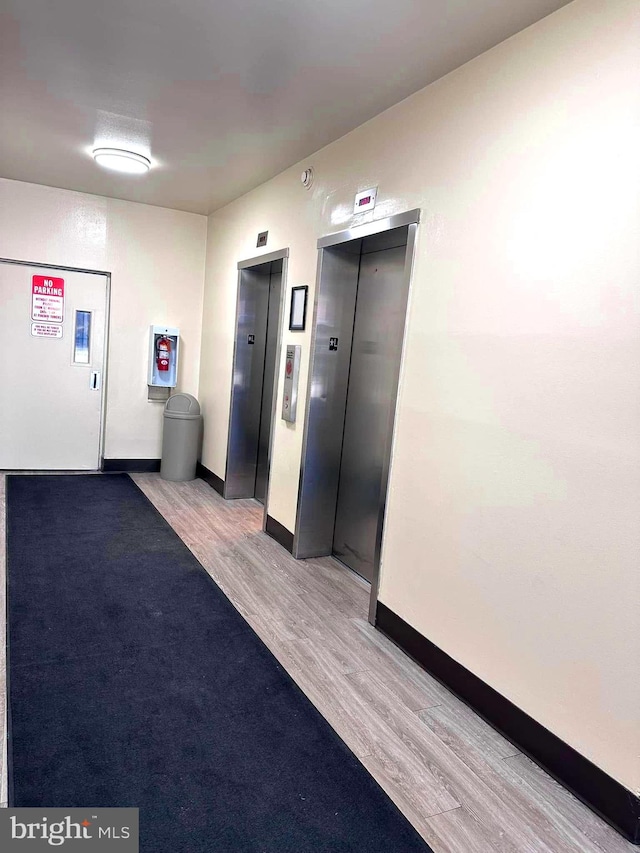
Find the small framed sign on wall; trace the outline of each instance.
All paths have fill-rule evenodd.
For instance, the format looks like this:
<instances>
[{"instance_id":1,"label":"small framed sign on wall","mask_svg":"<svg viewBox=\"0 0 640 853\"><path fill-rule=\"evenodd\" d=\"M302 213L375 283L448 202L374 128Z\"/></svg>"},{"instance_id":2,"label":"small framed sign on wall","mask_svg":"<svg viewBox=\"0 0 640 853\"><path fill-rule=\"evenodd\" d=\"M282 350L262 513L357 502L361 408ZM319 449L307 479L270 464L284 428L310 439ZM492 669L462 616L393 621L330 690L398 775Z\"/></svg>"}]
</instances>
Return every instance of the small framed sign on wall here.
<instances>
[{"instance_id":1,"label":"small framed sign on wall","mask_svg":"<svg viewBox=\"0 0 640 853\"><path fill-rule=\"evenodd\" d=\"M304 331L306 322L307 301L308 295L308 286L298 286L292 288L290 317L289 326L289 331Z\"/></svg>"}]
</instances>

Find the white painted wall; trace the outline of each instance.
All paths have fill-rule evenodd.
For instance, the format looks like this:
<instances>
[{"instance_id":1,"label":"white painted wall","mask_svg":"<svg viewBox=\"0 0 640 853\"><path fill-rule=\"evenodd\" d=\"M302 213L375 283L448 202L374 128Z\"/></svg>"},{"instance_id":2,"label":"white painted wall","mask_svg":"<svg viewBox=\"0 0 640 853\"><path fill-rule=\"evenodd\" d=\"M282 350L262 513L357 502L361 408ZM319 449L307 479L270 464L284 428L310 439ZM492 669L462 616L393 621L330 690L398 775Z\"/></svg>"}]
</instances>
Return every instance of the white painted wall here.
<instances>
[{"instance_id":1,"label":"white painted wall","mask_svg":"<svg viewBox=\"0 0 640 853\"><path fill-rule=\"evenodd\" d=\"M179 326L182 336L179 390L197 394L200 351L202 303L207 220L204 216L9 180L0 179L0 257L111 272L111 316L105 446L105 458L159 458L161 447L162 404L148 402L146 386L149 324Z\"/></svg>"},{"instance_id":2,"label":"white painted wall","mask_svg":"<svg viewBox=\"0 0 640 853\"><path fill-rule=\"evenodd\" d=\"M317 237L372 218L351 215L354 192L378 184L380 189L375 218L416 207L422 210L399 403L384 546L380 600L431 640L630 789L640 789L640 683L636 671L640 653L640 572L640 339L638 166L639 8L636 0L578 0L432 85L210 217L206 276L200 393L207 415L203 464L224 477L238 260L256 256L256 233L269 229L268 251L290 246L289 286L315 283ZM294 529L304 410L301 405L297 425L276 422L270 514L290 530ZM306 387L310 335L285 333L284 343L303 343L301 389ZM311 192L300 188L299 171L312 164L317 179Z\"/></svg>"}]
</instances>

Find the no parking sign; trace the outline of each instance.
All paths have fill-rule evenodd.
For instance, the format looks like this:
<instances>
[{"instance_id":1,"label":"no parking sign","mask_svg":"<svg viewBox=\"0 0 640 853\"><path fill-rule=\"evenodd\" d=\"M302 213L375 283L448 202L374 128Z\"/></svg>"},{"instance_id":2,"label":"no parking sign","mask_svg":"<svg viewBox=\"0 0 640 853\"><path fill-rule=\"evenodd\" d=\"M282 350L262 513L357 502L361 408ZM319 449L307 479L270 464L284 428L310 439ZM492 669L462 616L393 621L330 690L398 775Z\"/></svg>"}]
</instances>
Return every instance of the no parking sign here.
<instances>
[{"instance_id":1,"label":"no parking sign","mask_svg":"<svg viewBox=\"0 0 640 853\"><path fill-rule=\"evenodd\" d=\"M31 320L49 323L62 323L64 318L64 279L46 276L34 275L32 281Z\"/></svg>"}]
</instances>

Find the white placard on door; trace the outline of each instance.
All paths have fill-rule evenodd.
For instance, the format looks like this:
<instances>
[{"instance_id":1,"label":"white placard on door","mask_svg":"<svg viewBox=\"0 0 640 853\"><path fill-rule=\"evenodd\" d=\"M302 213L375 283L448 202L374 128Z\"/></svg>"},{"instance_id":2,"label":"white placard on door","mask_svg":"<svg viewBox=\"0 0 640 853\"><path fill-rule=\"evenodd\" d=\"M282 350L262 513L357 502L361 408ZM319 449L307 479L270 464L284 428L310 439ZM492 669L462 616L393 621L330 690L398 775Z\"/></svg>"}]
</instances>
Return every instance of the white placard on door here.
<instances>
[{"instance_id":1,"label":"white placard on door","mask_svg":"<svg viewBox=\"0 0 640 853\"><path fill-rule=\"evenodd\" d=\"M64 318L64 279L60 278L38 275L33 275L32 280L31 320L46 323L62 323Z\"/></svg>"},{"instance_id":2,"label":"white placard on door","mask_svg":"<svg viewBox=\"0 0 640 853\"><path fill-rule=\"evenodd\" d=\"M39 323L31 323L31 335L35 337L40 337L60 339L63 335L63 326L59 325Z\"/></svg>"}]
</instances>

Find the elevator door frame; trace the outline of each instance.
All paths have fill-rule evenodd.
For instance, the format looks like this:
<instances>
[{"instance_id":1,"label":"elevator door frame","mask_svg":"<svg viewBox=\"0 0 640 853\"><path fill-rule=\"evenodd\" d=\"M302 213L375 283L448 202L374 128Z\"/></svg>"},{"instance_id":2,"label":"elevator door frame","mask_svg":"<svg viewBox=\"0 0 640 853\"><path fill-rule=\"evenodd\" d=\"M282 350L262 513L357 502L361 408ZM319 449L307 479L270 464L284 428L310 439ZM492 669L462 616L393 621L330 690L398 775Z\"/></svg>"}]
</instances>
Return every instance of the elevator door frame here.
<instances>
[{"instance_id":1,"label":"elevator door frame","mask_svg":"<svg viewBox=\"0 0 640 853\"><path fill-rule=\"evenodd\" d=\"M368 616L370 624L375 624L380 574L380 563L391 459L396 419L398 387L405 350L417 227L420 219L420 210L416 209L328 235L318 240L318 262L314 302L309 374L296 521L292 554L298 558L332 555L337 489L334 504L317 512L323 501L319 499L316 475L309 468L308 455L321 430L316 425L322 418L322 406L326 405L326 394L323 401L322 383L325 378L320 358L318 335L319 304L327 299L328 279L323 275L330 266L341 263L339 254L325 252L352 242L359 258L359 242L364 238L407 226L407 236L404 267L404 282L407 287L407 308L404 325L402 351L398 373L393 389L394 404L391 408L390 422L382 472L373 569ZM349 270L347 262L345 269L333 275L355 275L357 282L359 263ZM352 328L338 345L348 347L350 357ZM351 247L345 245L345 258ZM346 386L343 392L346 404Z\"/></svg>"},{"instance_id":2,"label":"elevator door frame","mask_svg":"<svg viewBox=\"0 0 640 853\"><path fill-rule=\"evenodd\" d=\"M278 308L278 320L277 339L272 396L271 416L267 468L267 481L265 495L262 530L266 529L267 514L270 489L270 480L278 384L280 373L284 310L286 299L286 289L289 249L287 248L237 262L238 277L237 281L234 344L228 432L224 495L227 499L227 485L229 478L229 463L231 450L232 430L234 415L234 376L238 351L240 328L240 296L243 271L253 267L265 265L275 261L282 261L280 300Z\"/></svg>"}]
</instances>

